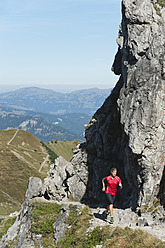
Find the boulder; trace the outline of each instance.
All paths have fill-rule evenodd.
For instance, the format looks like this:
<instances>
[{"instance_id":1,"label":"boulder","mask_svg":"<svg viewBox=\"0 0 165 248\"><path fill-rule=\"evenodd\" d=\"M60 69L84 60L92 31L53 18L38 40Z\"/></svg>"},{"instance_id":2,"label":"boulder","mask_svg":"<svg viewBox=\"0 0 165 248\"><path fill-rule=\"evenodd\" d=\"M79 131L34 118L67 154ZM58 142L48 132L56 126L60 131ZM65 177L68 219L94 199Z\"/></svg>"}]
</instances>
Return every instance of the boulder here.
<instances>
[{"instance_id":1,"label":"boulder","mask_svg":"<svg viewBox=\"0 0 165 248\"><path fill-rule=\"evenodd\" d=\"M69 207L67 206L63 206L61 215L59 217L54 224L54 235L55 243L57 244L58 241L65 236L65 232L68 227L68 226L65 222L66 219L69 215Z\"/></svg>"}]
</instances>

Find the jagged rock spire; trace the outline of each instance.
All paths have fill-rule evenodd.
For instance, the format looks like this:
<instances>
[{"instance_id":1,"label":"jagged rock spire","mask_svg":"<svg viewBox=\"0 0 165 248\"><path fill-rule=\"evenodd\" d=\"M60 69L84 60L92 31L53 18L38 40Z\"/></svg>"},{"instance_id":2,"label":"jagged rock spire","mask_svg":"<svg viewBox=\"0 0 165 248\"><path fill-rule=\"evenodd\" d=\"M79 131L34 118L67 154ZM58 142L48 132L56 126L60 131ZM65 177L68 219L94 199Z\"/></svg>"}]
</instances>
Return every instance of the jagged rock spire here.
<instances>
[{"instance_id":1,"label":"jagged rock spire","mask_svg":"<svg viewBox=\"0 0 165 248\"><path fill-rule=\"evenodd\" d=\"M95 114L88 125L85 132L88 170L89 174L86 196L87 198L91 197L99 201L103 199L101 189L101 178L108 174L112 166L118 167L119 173L123 180L124 186L123 194L124 198L124 206L130 206L134 208L143 205L152 203L155 197L159 196L163 204L165 204L165 198L163 177L165 161L164 156L164 152L165 148L164 143L165 125L163 119L164 113L165 65L165 9L164 5L159 5L158 1L122 0L122 21L119 30L119 34L117 39L118 49L112 68L115 74L120 75L120 78L114 89L101 108Z\"/></svg>"}]
</instances>

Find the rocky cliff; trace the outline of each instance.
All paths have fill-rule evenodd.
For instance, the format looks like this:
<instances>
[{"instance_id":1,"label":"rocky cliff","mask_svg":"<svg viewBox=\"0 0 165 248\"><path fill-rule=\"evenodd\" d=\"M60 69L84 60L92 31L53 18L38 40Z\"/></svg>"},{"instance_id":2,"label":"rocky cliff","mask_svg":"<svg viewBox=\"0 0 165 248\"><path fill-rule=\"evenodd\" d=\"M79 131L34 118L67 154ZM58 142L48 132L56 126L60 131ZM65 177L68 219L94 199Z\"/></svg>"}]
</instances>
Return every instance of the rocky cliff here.
<instances>
[{"instance_id":1,"label":"rocky cliff","mask_svg":"<svg viewBox=\"0 0 165 248\"><path fill-rule=\"evenodd\" d=\"M164 116L165 64L165 1L137 0L122 0L122 21L119 30L119 34L117 39L118 49L112 69L116 75L121 75L117 83L111 94L106 100L103 105L94 115L85 130L85 134L86 142L71 162L75 164L77 174L81 176L77 167L81 167L79 162L82 152L86 152L86 160L82 159L82 168L85 165L88 171L88 179L84 198L93 198L99 202L103 200L103 195L101 191L101 179L109 173L111 167L116 166L124 184L123 197L123 207L131 206L133 209L145 205L152 204L154 198L159 196L162 203L165 204L165 188L164 171L165 161L164 157L165 143L164 135L165 124L163 120Z\"/></svg>"}]
</instances>

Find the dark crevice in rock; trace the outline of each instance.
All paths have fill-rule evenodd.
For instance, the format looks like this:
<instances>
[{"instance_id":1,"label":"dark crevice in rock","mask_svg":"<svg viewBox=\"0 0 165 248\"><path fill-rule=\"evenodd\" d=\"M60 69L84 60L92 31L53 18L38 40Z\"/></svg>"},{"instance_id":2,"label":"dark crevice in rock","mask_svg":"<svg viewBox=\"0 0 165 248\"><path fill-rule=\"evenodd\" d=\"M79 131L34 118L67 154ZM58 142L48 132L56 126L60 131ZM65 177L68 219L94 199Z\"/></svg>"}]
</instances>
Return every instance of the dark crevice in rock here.
<instances>
[{"instance_id":1,"label":"dark crevice in rock","mask_svg":"<svg viewBox=\"0 0 165 248\"><path fill-rule=\"evenodd\" d=\"M47 192L47 189L44 194L44 198L47 200L50 200L50 198Z\"/></svg>"},{"instance_id":2,"label":"dark crevice in rock","mask_svg":"<svg viewBox=\"0 0 165 248\"><path fill-rule=\"evenodd\" d=\"M164 168L162 178L160 184L160 190L159 188L158 198L160 198L160 201L161 203L164 207L165 209L165 166Z\"/></svg>"}]
</instances>

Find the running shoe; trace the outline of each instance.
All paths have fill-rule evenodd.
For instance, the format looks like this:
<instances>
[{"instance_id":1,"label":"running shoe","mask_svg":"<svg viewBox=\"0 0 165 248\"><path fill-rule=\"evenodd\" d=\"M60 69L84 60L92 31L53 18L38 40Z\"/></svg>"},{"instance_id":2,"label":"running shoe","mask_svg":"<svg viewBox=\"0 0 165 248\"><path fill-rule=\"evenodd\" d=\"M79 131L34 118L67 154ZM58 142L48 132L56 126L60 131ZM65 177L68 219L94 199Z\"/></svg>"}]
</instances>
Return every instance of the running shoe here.
<instances>
[{"instance_id":1,"label":"running shoe","mask_svg":"<svg viewBox=\"0 0 165 248\"><path fill-rule=\"evenodd\" d=\"M110 217L110 223L114 223L114 221L113 217Z\"/></svg>"}]
</instances>

